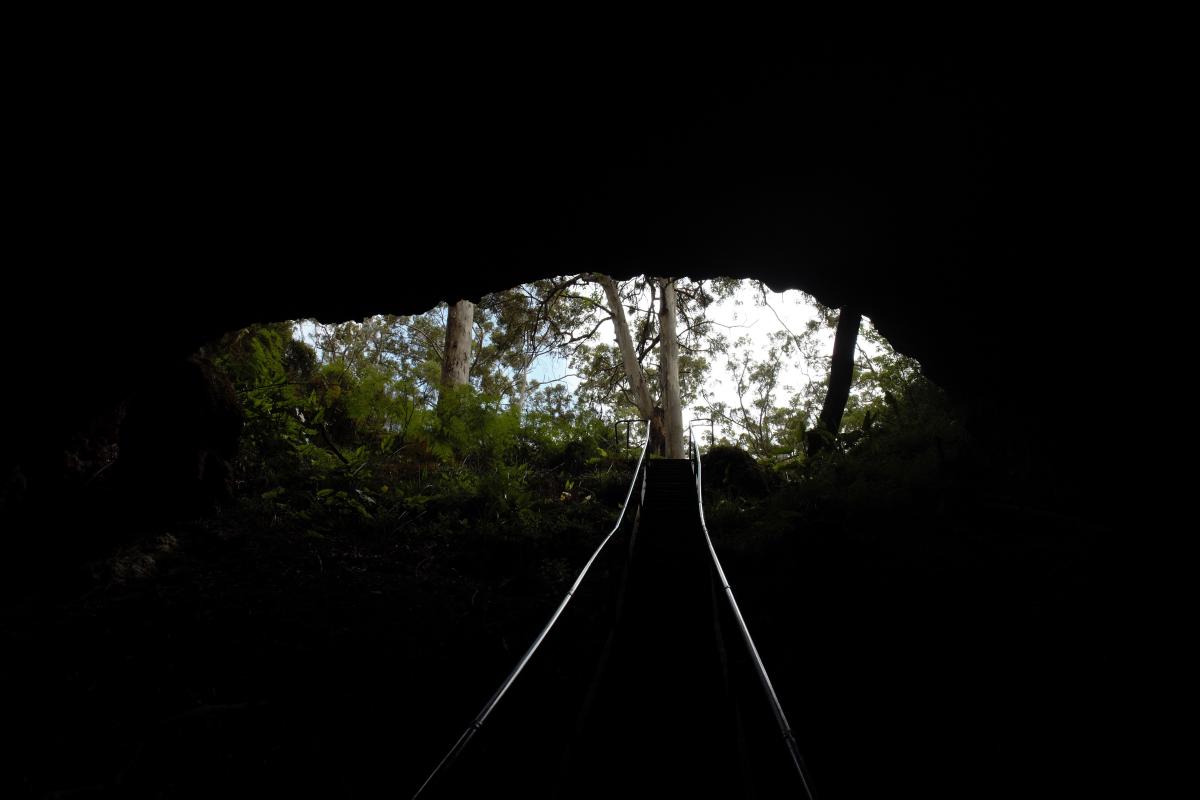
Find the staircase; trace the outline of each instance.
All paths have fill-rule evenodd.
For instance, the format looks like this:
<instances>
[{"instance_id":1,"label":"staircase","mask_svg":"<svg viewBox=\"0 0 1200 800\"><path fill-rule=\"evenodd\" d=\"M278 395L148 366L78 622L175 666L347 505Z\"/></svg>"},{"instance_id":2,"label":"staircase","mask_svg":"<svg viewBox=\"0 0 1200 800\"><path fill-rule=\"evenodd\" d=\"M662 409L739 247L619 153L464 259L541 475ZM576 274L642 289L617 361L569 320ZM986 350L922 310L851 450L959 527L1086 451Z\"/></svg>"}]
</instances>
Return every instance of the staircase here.
<instances>
[{"instance_id":1,"label":"staircase","mask_svg":"<svg viewBox=\"0 0 1200 800\"><path fill-rule=\"evenodd\" d=\"M695 479L691 461L686 459L653 459L648 462L645 501L642 511L644 519L648 514L653 521L672 520L676 526L683 521L699 523Z\"/></svg>"},{"instance_id":2,"label":"staircase","mask_svg":"<svg viewBox=\"0 0 1200 800\"><path fill-rule=\"evenodd\" d=\"M430 794L439 797L514 795L532 798L689 797L754 798L811 795L801 786L758 678L763 667L751 661L749 635L723 584L701 518L692 460L652 459L639 464L626 514L620 543L595 552L591 583L577 587L574 604L469 753Z\"/></svg>"},{"instance_id":3,"label":"staircase","mask_svg":"<svg viewBox=\"0 0 1200 800\"><path fill-rule=\"evenodd\" d=\"M651 797L743 796L733 715L724 674L725 659L714 621L714 604L723 599L714 595L709 556L700 523L694 474L690 460L655 460L648 461L644 502L640 510L622 611L597 694L584 715L580 739L572 745L563 796L584 797L644 796Z\"/></svg>"}]
</instances>

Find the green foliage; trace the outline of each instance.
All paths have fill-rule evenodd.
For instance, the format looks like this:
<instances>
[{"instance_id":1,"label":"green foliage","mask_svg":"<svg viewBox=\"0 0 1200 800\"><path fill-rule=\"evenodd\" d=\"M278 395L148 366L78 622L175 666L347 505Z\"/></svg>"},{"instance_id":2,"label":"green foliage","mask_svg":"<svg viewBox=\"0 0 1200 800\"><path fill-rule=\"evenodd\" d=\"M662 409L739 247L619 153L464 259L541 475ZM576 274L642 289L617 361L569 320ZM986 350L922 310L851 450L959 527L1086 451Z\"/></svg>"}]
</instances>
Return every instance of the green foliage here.
<instances>
[{"instance_id":1,"label":"green foliage","mask_svg":"<svg viewBox=\"0 0 1200 800\"><path fill-rule=\"evenodd\" d=\"M708 400L702 411L723 423L733 434L729 443L738 445L791 478L799 479L806 454L806 435L828 436L813 430L826 396L830 358L828 338L837 327L838 313L809 299L818 314L799 332L784 328L772 334L767 350L756 350L747 336L734 342L725 366L738 398L736 404ZM922 380L918 362L894 351L884 338L865 317L858 336L853 382L838 437L829 441L829 447L847 450L865 439L880 421L894 413L897 399ZM817 367L817 374L802 387L783 386L780 377L786 366L797 361ZM762 305L766 305L766 290L762 287Z\"/></svg>"},{"instance_id":2,"label":"green foliage","mask_svg":"<svg viewBox=\"0 0 1200 800\"><path fill-rule=\"evenodd\" d=\"M612 455L612 428L576 403L562 384L529 390L525 411L501 399L514 385L496 377L508 362L498 352L490 354L492 378L443 391L437 388L440 369L432 344L444 337L436 313L413 318L378 318L364 322L322 326L311 323L259 325L227 335L209 347L216 364L232 379L247 413L246 432L234 474L244 502L274 524L288 524L314 538L356 527L404 534L418 529L429 535L497 532L505 535L538 536L583 525L590 531L615 512L611 486L629 481L628 468ZM510 335L497 316L483 327L500 342Z\"/></svg>"},{"instance_id":3,"label":"green foliage","mask_svg":"<svg viewBox=\"0 0 1200 800\"><path fill-rule=\"evenodd\" d=\"M314 458L321 458L309 445L308 422L315 409L308 387L314 376L315 358L308 347L292 340L289 323L253 326L227 335L210 348L214 364L230 378L242 402L245 422L239 455L235 467L242 480L262 492L280 484L283 479L305 470Z\"/></svg>"},{"instance_id":4,"label":"green foliage","mask_svg":"<svg viewBox=\"0 0 1200 800\"><path fill-rule=\"evenodd\" d=\"M802 487L806 495L857 513L923 505L945 496L959 477L959 467L967 458L969 441L964 428L956 418L943 392L930 382L919 377L913 379L886 403L871 426L843 439L841 448L828 450L804 464Z\"/></svg>"},{"instance_id":5,"label":"green foliage","mask_svg":"<svg viewBox=\"0 0 1200 800\"><path fill-rule=\"evenodd\" d=\"M767 472L751 454L735 446L717 445L708 449L702 456L702 469L705 497L709 500L729 498L763 498L769 491Z\"/></svg>"},{"instance_id":6,"label":"green foliage","mask_svg":"<svg viewBox=\"0 0 1200 800\"><path fill-rule=\"evenodd\" d=\"M828 537L841 542L848 536L884 537L915 528L939 531L974 491L971 442L940 389L925 380L915 379L896 397L868 432L810 458L773 465L767 479L773 491L763 497L730 491L706 466L705 494L706 516L710 530L723 548L744 552L769 552L785 542L814 541Z\"/></svg>"},{"instance_id":7,"label":"green foliage","mask_svg":"<svg viewBox=\"0 0 1200 800\"><path fill-rule=\"evenodd\" d=\"M399 536L419 530L428 535L490 534L527 537L587 527L612 516L624 498L635 451L611 419L639 416L629 398L619 351L596 335L607 308L586 276L542 281L482 299L477 308L469 384L444 391L440 385L445 309L409 317L384 317L327 325L310 322L258 325L229 334L208 348L214 363L230 377L244 406L247 427L233 472L240 495L272 524L289 524L311 537L359 527ZM784 385L780 375L796 358L821 363L820 342L837 315L815 319L803 332L778 331L764 351L739 340L731 346L712 329L704 311L718 298L731 296L738 281L679 282L681 379L685 402L702 391L714 359L719 356L736 387L737 405L710 401L707 410L734 438L710 449L708 473L720 514L762 501L766 490L845 499L863 492L911 499L955 453L962 436L935 387L921 379L918 364L894 352L866 321L860 335L871 347L860 353L854 388L837 442L819 459L807 460L802 442L823 400L824 384L818 379L801 388ZM620 284L648 381L658 391L652 281L637 279ZM574 394L561 382L538 385L528 374L535 359L546 354L569 358L581 382Z\"/></svg>"},{"instance_id":8,"label":"green foliage","mask_svg":"<svg viewBox=\"0 0 1200 800\"><path fill-rule=\"evenodd\" d=\"M446 460L461 459L465 461L471 458L479 467L486 468L502 463L516 444L520 423L516 410L502 411L497 401L478 394L468 385L444 390L432 418L428 433L431 452Z\"/></svg>"}]
</instances>

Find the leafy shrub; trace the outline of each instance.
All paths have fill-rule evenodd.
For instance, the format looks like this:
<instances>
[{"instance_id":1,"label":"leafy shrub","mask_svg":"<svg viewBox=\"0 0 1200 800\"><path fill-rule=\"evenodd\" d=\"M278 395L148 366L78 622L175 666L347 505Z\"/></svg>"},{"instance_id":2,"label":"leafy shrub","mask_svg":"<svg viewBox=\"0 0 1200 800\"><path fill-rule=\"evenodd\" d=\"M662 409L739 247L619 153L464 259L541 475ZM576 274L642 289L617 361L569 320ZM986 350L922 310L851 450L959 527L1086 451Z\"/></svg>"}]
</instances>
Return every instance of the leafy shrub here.
<instances>
[{"instance_id":1,"label":"leafy shrub","mask_svg":"<svg viewBox=\"0 0 1200 800\"><path fill-rule=\"evenodd\" d=\"M748 452L739 447L731 445L715 445L702 455L702 471L706 496L710 493L739 498L760 498L766 495L769 490L766 472Z\"/></svg>"}]
</instances>

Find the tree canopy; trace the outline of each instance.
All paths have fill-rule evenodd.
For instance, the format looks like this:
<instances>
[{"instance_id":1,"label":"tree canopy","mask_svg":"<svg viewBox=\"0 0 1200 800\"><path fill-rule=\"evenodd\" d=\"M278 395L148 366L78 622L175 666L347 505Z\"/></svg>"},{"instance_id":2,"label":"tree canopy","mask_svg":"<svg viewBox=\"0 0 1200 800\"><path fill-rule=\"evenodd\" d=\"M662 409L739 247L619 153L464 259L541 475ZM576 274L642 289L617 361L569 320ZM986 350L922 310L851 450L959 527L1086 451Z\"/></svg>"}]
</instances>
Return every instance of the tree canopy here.
<instances>
[{"instance_id":1,"label":"tree canopy","mask_svg":"<svg viewBox=\"0 0 1200 800\"><path fill-rule=\"evenodd\" d=\"M288 494L288 507L302 514L332 509L368 521L387 508L417 508L425 498L468 495L487 506L495 519L532 520L535 498L600 497L605 481L599 474L628 453L620 419L656 419L653 428L665 430L663 411L675 391L685 419L711 418L717 444L741 447L769 470L795 470L811 457L804 446L827 401L833 353L829 343L840 314L811 300L811 319L794 331L786 325L765 286L731 279L698 281L662 276L641 276L623 281L589 273L554 277L413 316L381 316L335 324L304 320L257 325L225 336L205 351L233 383L247 419L242 454L234 473L240 489L271 505ZM895 422L905 399L922 380L917 362L896 353L864 317L852 349L852 373L838 426L828 437L835 452L858 447L879 426ZM756 341L712 313L723 304L748 301L774 329ZM663 347L664 329L675 326L672 349ZM586 490L579 483L581 470L594 478ZM446 368L451 347L460 364ZM458 333L447 334L457 312ZM565 365L557 375L550 364Z\"/></svg>"}]
</instances>

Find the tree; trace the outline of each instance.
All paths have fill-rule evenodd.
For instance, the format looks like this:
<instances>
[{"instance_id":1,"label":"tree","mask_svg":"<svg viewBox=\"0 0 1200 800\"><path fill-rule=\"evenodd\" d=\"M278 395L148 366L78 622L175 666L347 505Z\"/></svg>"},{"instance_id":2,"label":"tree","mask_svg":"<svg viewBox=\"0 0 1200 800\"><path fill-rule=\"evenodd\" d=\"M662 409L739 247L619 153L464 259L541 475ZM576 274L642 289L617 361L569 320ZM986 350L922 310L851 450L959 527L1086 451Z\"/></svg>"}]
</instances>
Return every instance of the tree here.
<instances>
[{"instance_id":1,"label":"tree","mask_svg":"<svg viewBox=\"0 0 1200 800\"><path fill-rule=\"evenodd\" d=\"M448 388L467 384L470 376L472 328L475 305L467 300L459 300L448 305L445 345L442 363L442 387Z\"/></svg>"},{"instance_id":2,"label":"tree","mask_svg":"<svg viewBox=\"0 0 1200 800\"><path fill-rule=\"evenodd\" d=\"M660 333L660 381L664 412L664 432L666 440L665 454L669 458L684 458L682 411L679 378L679 362L677 330L677 304L673 279L660 277L661 301L659 313Z\"/></svg>"},{"instance_id":3,"label":"tree","mask_svg":"<svg viewBox=\"0 0 1200 800\"><path fill-rule=\"evenodd\" d=\"M652 451L664 452L666 440L665 420L653 401L645 374L634 346L623 304L615 281L609 276L597 274L591 278L602 287L606 297L625 374L630 386L633 401L643 420L651 420Z\"/></svg>"},{"instance_id":4,"label":"tree","mask_svg":"<svg viewBox=\"0 0 1200 800\"><path fill-rule=\"evenodd\" d=\"M818 315L794 332L771 304L767 287L758 281L756 304L772 312L780 325L765 352L752 350L748 337L735 342L735 355L725 364L737 394L736 404L719 403L706 394L707 412L734 432L732 440L759 458L768 458L781 463L838 442L842 446L852 446L869 434L876 422L896 412L897 402L919 377L920 366L914 360L895 352L868 320L852 310L844 315L807 297ZM799 362L809 379L798 390L778 385L778 377L787 362ZM840 404L836 388L831 397L830 388L849 372L849 386ZM840 367L836 378L830 341L837 345L840 322L841 344L837 347ZM856 336L852 325L856 316L859 322ZM824 423L819 421L822 411L827 411Z\"/></svg>"},{"instance_id":5,"label":"tree","mask_svg":"<svg viewBox=\"0 0 1200 800\"><path fill-rule=\"evenodd\" d=\"M735 442L758 459L789 460L803 452L804 432L813 413L813 403L810 394L791 391L792 387L779 385L786 362L796 357L797 347L790 332L778 331L771 335L771 343L760 359L748 337L741 337L735 344L736 351L726 364L737 398L736 406L714 400L704 391L705 413L733 428ZM783 392L792 392L790 402L778 406L777 401Z\"/></svg>"},{"instance_id":6,"label":"tree","mask_svg":"<svg viewBox=\"0 0 1200 800\"><path fill-rule=\"evenodd\" d=\"M521 415L527 405L529 397L529 371L539 354L539 335L543 327L532 310L529 295L519 288L491 294L481 299L478 309L495 320L486 343L479 351L493 351L495 364L511 371L511 380L507 389L513 406Z\"/></svg>"},{"instance_id":7,"label":"tree","mask_svg":"<svg viewBox=\"0 0 1200 800\"><path fill-rule=\"evenodd\" d=\"M827 392L816 428L811 431L808 438L809 453L814 454L828 448L836 439L851 391L858 333L862 318L861 312L847 307L842 307L839 314L832 353Z\"/></svg>"},{"instance_id":8,"label":"tree","mask_svg":"<svg viewBox=\"0 0 1200 800\"><path fill-rule=\"evenodd\" d=\"M367 378L369 384L411 400L414 408L433 409L448 387L469 383L488 403L507 398L520 415L548 385L573 375L583 379L572 401L616 414L654 420L655 450L666 453L666 408L673 405L673 455L683 456L683 407L693 400L709 368L708 355L723 350L724 338L714 333L704 311L717 296L731 294L737 281L696 282L680 279L640 277L618 283L607 276L583 274L540 280L481 298L477 305L464 301L414 317L379 317L334 325L306 323L326 365L341 364L350 376ZM568 358L572 372L544 383L531 379L530 371L537 360L546 355ZM598 341L598 335L605 324L614 324L613 345ZM674 329L675 335L663 336L663 329ZM389 417L387 425L399 424Z\"/></svg>"}]
</instances>

